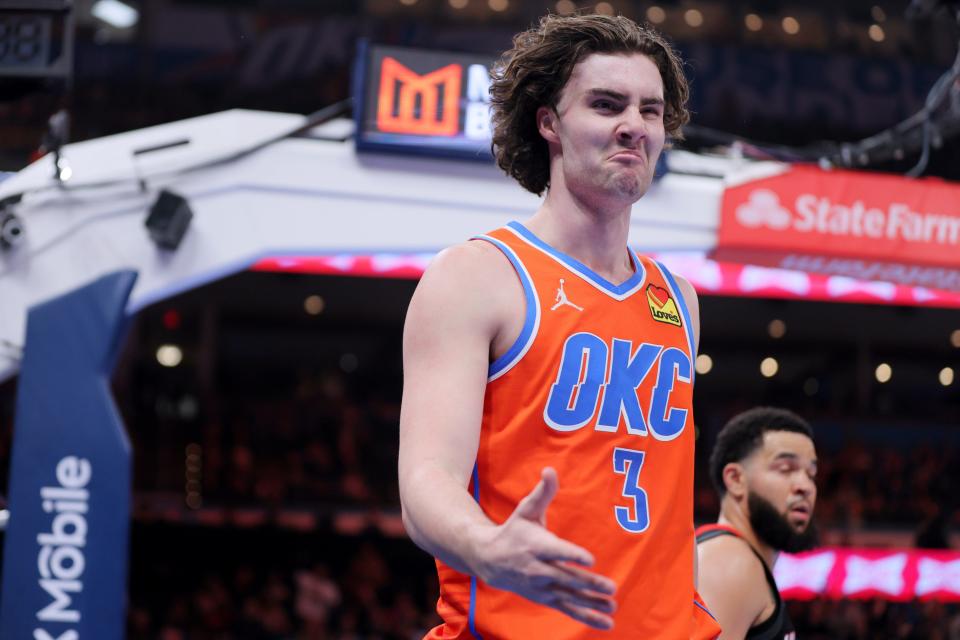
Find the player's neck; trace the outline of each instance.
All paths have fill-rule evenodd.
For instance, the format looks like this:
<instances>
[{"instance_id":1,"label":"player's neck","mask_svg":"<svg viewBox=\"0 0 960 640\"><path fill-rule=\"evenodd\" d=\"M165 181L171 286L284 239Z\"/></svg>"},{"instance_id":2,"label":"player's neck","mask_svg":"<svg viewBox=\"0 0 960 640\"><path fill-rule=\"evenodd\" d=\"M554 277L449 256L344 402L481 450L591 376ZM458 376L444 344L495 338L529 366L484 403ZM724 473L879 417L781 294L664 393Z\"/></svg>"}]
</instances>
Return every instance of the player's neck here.
<instances>
[{"instance_id":1,"label":"player's neck","mask_svg":"<svg viewBox=\"0 0 960 640\"><path fill-rule=\"evenodd\" d=\"M759 540L751 525L746 511L728 495L722 501L718 524L725 525L737 530L745 541L749 543L760 555L771 571L775 563L778 555L776 550Z\"/></svg>"},{"instance_id":2,"label":"player's neck","mask_svg":"<svg viewBox=\"0 0 960 640\"><path fill-rule=\"evenodd\" d=\"M630 208L598 210L573 196L569 191L561 189L550 189L543 204L527 223L528 228L541 239L554 248L578 260L606 279L617 284L626 280L633 274L634 268L627 251Z\"/></svg>"}]
</instances>

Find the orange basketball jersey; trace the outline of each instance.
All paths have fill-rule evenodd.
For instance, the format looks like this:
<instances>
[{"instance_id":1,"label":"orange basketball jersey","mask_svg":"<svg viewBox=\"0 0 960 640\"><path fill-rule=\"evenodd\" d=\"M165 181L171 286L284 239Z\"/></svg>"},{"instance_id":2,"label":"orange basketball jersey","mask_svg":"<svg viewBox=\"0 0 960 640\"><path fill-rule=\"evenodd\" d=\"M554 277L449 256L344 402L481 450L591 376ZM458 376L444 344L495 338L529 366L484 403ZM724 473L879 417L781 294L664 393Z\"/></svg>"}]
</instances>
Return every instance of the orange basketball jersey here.
<instances>
[{"instance_id":1,"label":"orange basketball jersey","mask_svg":"<svg viewBox=\"0 0 960 640\"><path fill-rule=\"evenodd\" d=\"M598 632L557 612L437 563L440 581L438 610L445 623L428 633L428 638L532 639L639 638L646 640L713 639L721 630L695 593L693 570L694 537L693 520L694 429L692 402L695 357L690 316L672 275L658 263L629 251L636 273L623 284L611 284L578 261L546 245L521 224L514 222L479 239L495 244L513 264L526 296L526 320L516 344L490 365L477 458L469 489L488 517L502 524L538 481L542 469L550 465L558 471L559 491L547 513L547 529L589 550L597 559L593 570L617 582L615 628L612 632Z\"/></svg>"}]
</instances>

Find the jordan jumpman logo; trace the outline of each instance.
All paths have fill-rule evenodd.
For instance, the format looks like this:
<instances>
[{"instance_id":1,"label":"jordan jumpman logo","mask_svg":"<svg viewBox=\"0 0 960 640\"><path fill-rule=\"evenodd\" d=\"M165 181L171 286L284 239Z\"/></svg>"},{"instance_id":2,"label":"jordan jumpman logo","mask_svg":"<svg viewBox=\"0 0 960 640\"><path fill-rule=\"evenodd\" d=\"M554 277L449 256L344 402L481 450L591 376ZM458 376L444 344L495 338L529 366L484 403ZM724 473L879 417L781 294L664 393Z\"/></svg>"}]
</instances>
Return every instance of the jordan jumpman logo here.
<instances>
[{"instance_id":1,"label":"jordan jumpman logo","mask_svg":"<svg viewBox=\"0 0 960 640\"><path fill-rule=\"evenodd\" d=\"M563 287L564 283L564 279L559 279L559 288L558 288L555 300L556 300L556 304L550 309L553 311L562 306L569 306L583 312L583 308L569 301Z\"/></svg>"}]
</instances>

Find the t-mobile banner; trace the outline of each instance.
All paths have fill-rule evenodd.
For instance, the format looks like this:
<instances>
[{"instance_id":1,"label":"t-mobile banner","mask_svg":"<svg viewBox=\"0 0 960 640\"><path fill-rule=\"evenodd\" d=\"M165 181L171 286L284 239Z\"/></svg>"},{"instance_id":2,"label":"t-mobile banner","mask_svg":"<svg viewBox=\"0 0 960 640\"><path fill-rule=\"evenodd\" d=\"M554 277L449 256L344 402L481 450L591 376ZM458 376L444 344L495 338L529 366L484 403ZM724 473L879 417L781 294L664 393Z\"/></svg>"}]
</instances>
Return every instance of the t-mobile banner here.
<instances>
[{"instance_id":1,"label":"t-mobile banner","mask_svg":"<svg viewBox=\"0 0 960 640\"><path fill-rule=\"evenodd\" d=\"M808 599L816 597L826 597L834 599L864 599L875 598L899 601L915 599L960 602L960 553L950 551L855 549L831 548L793 555L781 554L774 569L775 578L783 596L789 599Z\"/></svg>"},{"instance_id":2,"label":"t-mobile banner","mask_svg":"<svg viewBox=\"0 0 960 640\"><path fill-rule=\"evenodd\" d=\"M915 180L897 176L838 170L826 171L811 166L794 166L779 174L729 187L724 193L717 247L713 257L719 260L746 263L939 289L960 291L960 185L933 178Z\"/></svg>"},{"instance_id":3,"label":"t-mobile banner","mask_svg":"<svg viewBox=\"0 0 960 640\"><path fill-rule=\"evenodd\" d=\"M0 594L0 634L1 638L33 640L123 639L130 508L131 459L129 442L111 395L109 378L126 325L125 305L136 278L135 272L123 271L108 275L82 288L32 308L28 314L26 342L18 386L9 488L10 525L5 539L2 590Z\"/></svg>"}]
</instances>

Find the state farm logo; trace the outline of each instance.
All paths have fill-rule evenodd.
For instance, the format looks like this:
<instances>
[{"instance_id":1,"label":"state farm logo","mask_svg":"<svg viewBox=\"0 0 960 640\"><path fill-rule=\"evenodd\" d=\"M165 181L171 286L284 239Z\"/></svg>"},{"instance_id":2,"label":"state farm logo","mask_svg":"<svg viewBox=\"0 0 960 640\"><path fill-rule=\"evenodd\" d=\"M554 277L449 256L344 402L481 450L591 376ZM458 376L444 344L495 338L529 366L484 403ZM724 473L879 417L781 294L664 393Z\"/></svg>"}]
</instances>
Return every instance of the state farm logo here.
<instances>
[{"instance_id":1,"label":"state farm logo","mask_svg":"<svg viewBox=\"0 0 960 640\"><path fill-rule=\"evenodd\" d=\"M774 229L784 229L788 227L792 217L790 211L781 206L778 195L774 192L766 189L752 191L747 202L737 207L736 212L737 219L742 225L752 228L763 226L767 226Z\"/></svg>"},{"instance_id":2,"label":"state farm logo","mask_svg":"<svg viewBox=\"0 0 960 640\"><path fill-rule=\"evenodd\" d=\"M908 203L890 202L886 208L868 207L860 199L850 203L833 202L830 198L807 193L799 195L793 203L792 209L782 204L777 193L768 189L757 189L750 192L746 201L735 208L735 216L738 223L747 228L767 227L774 230L788 230L849 238L864 238L899 242L950 245L960 245L960 216L916 211Z\"/></svg>"}]
</instances>

